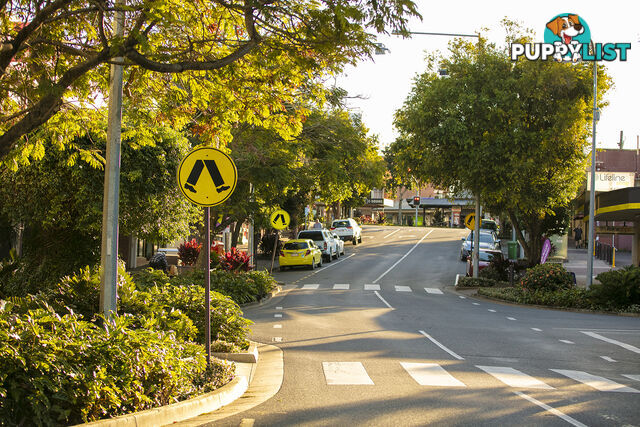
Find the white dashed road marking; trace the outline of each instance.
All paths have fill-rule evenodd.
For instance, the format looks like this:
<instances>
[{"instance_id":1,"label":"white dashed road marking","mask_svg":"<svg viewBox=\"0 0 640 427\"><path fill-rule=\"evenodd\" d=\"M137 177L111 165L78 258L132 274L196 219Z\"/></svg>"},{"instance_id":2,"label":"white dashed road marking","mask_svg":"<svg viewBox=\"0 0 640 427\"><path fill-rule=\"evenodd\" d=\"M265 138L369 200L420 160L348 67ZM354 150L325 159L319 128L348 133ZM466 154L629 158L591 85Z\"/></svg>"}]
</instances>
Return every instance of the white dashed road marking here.
<instances>
[{"instance_id":1,"label":"white dashed road marking","mask_svg":"<svg viewBox=\"0 0 640 427\"><path fill-rule=\"evenodd\" d=\"M492 309L488 309L489 313L490 312L496 313L496 310Z\"/></svg>"},{"instance_id":2,"label":"white dashed road marking","mask_svg":"<svg viewBox=\"0 0 640 427\"><path fill-rule=\"evenodd\" d=\"M614 363L612 362L617 362L617 361L608 356L599 356L606 361L610 362Z\"/></svg>"},{"instance_id":3,"label":"white dashed road marking","mask_svg":"<svg viewBox=\"0 0 640 427\"><path fill-rule=\"evenodd\" d=\"M415 363L401 362L402 366L419 385L428 386L462 387L466 387L466 385L452 376L439 365L435 363Z\"/></svg>"},{"instance_id":4,"label":"white dashed road marking","mask_svg":"<svg viewBox=\"0 0 640 427\"><path fill-rule=\"evenodd\" d=\"M412 292L411 288L408 286L395 285L395 290L398 292Z\"/></svg>"},{"instance_id":5,"label":"white dashed road marking","mask_svg":"<svg viewBox=\"0 0 640 427\"><path fill-rule=\"evenodd\" d=\"M333 289L338 290L348 290L350 287L350 285L348 284L334 284Z\"/></svg>"},{"instance_id":6,"label":"white dashed road marking","mask_svg":"<svg viewBox=\"0 0 640 427\"><path fill-rule=\"evenodd\" d=\"M565 414L558 410L549 406L546 404L537 400L536 399L525 394L521 392L513 392L517 395L537 405L551 413L555 415L569 423L577 427L587 427L586 425Z\"/></svg>"},{"instance_id":7,"label":"white dashed road marking","mask_svg":"<svg viewBox=\"0 0 640 427\"><path fill-rule=\"evenodd\" d=\"M275 314L274 317L277 318L282 318L283 315L281 314Z\"/></svg>"},{"instance_id":8,"label":"white dashed road marking","mask_svg":"<svg viewBox=\"0 0 640 427\"><path fill-rule=\"evenodd\" d=\"M541 332L542 330L538 328L530 328L534 331Z\"/></svg>"},{"instance_id":9,"label":"white dashed road marking","mask_svg":"<svg viewBox=\"0 0 640 427\"><path fill-rule=\"evenodd\" d=\"M547 390L555 388L543 382L524 373L510 367L482 366L475 365L480 368L508 386L522 388L547 389Z\"/></svg>"},{"instance_id":10,"label":"white dashed road marking","mask_svg":"<svg viewBox=\"0 0 640 427\"><path fill-rule=\"evenodd\" d=\"M432 294L443 294L443 293L440 289L436 288L424 288L427 293Z\"/></svg>"},{"instance_id":11,"label":"white dashed road marking","mask_svg":"<svg viewBox=\"0 0 640 427\"><path fill-rule=\"evenodd\" d=\"M303 290L307 289L316 290L319 288L319 284L306 284L305 286L304 284L302 288Z\"/></svg>"},{"instance_id":12,"label":"white dashed road marking","mask_svg":"<svg viewBox=\"0 0 640 427\"><path fill-rule=\"evenodd\" d=\"M364 290L371 290L375 291L380 290L380 285L376 284L365 284L364 286Z\"/></svg>"},{"instance_id":13,"label":"white dashed road marking","mask_svg":"<svg viewBox=\"0 0 640 427\"><path fill-rule=\"evenodd\" d=\"M459 360L464 360L464 358L460 356L440 343L424 331L420 330L419 333L420 333L432 342L455 358Z\"/></svg>"},{"instance_id":14,"label":"white dashed road marking","mask_svg":"<svg viewBox=\"0 0 640 427\"><path fill-rule=\"evenodd\" d=\"M564 340L562 339L558 341L568 344L575 344L575 343L569 340Z\"/></svg>"},{"instance_id":15,"label":"white dashed road marking","mask_svg":"<svg viewBox=\"0 0 640 427\"><path fill-rule=\"evenodd\" d=\"M323 362L322 365L326 381L328 385L375 385L368 375L363 365L359 362Z\"/></svg>"},{"instance_id":16,"label":"white dashed road marking","mask_svg":"<svg viewBox=\"0 0 640 427\"><path fill-rule=\"evenodd\" d=\"M640 393L640 391L630 387L625 386L608 379L581 371L566 370L550 369L553 371L577 381L589 386L597 390L607 392L623 392Z\"/></svg>"}]
</instances>

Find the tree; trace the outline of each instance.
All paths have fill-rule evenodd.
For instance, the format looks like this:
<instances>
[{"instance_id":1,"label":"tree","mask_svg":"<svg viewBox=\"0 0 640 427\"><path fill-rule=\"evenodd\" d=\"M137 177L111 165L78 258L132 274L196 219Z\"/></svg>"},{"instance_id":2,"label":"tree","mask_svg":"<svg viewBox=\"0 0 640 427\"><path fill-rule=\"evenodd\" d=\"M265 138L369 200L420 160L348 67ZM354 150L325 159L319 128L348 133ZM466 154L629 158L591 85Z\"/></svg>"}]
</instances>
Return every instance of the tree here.
<instances>
[{"instance_id":1,"label":"tree","mask_svg":"<svg viewBox=\"0 0 640 427\"><path fill-rule=\"evenodd\" d=\"M552 218L567 206L583 179L592 115L592 63L571 64L548 61L510 61L508 46L501 49L481 38L477 45L458 40L451 44L450 58L431 57L427 71L418 78L403 108L396 113L396 124L402 136L396 141L402 164L411 167L416 174L440 187L472 191L491 212L508 214L530 263L539 263L543 236L558 229L558 224L565 223L565 217ZM598 89L601 97L612 84L602 68L598 66ZM511 31L508 41L530 42L527 37L513 35L514 25L506 22L507 29ZM440 79L435 72L438 67L447 69L449 77ZM606 105L599 99L599 106Z\"/></svg>"},{"instance_id":2,"label":"tree","mask_svg":"<svg viewBox=\"0 0 640 427\"><path fill-rule=\"evenodd\" d=\"M81 161L69 163L78 154L51 149L48 154L28 167L13 171L7 166L0 167L0 214L13 224L22 223L26 226L25 261L38 273L31 277L39 277L44 281L54 281L78 268L95 263L99 260L102 213L102 199L103 171ZM160 128L155 131L155 146L138 146L134 140L123 145L120 196L120 235L131 235L157 242L167 242L190 234L191 225L201 220L199 210L182 196L176 184L175 174L179 163L191 146L186 138L173 130ZM86 138L75 142L80 147L104 146L104 140L90 140ZM28 285L37 287L41 284L34 280Z\"/></svg>"},{"instance_id":3,"label":"tree","mask_svg":"<svg viewBox=\"0 0 640 427\"><path fill-rule=\"evenodd\" d=\"M107 94L108 66L121 56L126 70L124 92L144 119L177 126L207 115L212 108L217 109L213 126L203 119L196 133L211 138L227 135L240 113L246 121L278 126L279 115L287 108L277 94L306 91L313 92L318 88L305 86L311 78L338 71L344 65L372 52L375 47L371 30L405 32L408 16L419 16L412 0L340 0L297 0L197 0L193 1L127 0L121 4L108 0L1 0L0 6L0 159L22 143L31 151L30 141L43 135L62 146L91 131L100 131L92 124L100 112L93 106L102 104ZM111 24L117 11L125 14L125 35L116 37ZM172 107L170 112L162 111L168 102ZM177 76L187 71L186 78ZM243 103L247 111L237 107ZM231 103L235 108L224 108ZM263 99L268 102L254 104Z\"/></svg>"}]
</instances>

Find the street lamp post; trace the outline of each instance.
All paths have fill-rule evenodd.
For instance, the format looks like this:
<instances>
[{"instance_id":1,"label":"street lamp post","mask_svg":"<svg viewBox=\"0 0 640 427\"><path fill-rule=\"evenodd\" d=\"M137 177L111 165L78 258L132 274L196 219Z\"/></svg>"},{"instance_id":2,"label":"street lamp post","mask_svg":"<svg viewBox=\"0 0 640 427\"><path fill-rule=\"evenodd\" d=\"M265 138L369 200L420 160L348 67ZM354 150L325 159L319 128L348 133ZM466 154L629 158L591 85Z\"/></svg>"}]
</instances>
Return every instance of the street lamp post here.
<instances>
[{"instance_id":1,"label":"street lamp post","mask_svg":"<svg viewBox=\"0 0 640 427\"><path fill-rule=\"evenodd\" d=\"M590 288L593 280L593 254L595 235L595 181L596 159L596 125L598 118L599 112L597 108L597 61L594 60L593 71L593 128L591 154L591 173L590 198L589 217L588 240L587 274L586 281L586 289Z\"/></svg>"}]
</instances>

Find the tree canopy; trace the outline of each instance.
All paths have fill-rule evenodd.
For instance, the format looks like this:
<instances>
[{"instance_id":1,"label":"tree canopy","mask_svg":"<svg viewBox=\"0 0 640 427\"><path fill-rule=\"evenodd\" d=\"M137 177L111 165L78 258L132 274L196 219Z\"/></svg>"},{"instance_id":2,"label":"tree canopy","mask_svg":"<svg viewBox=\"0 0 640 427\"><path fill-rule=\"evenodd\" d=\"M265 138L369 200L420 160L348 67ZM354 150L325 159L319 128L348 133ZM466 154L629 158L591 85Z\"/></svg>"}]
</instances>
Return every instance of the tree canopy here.
<instances>
[{"instance_id":1,"label":"tree canopy","mask_svg":"<svg viewBox=\"0 0 640 427\"><path fill-rule=\"evenodd\" d=\"M233 124L244 121L291 134L299 131L303 113L296 117L285 113L293 107L300 95L321 96L317 79L340 70L344 65L373 52L375 37L369 32L406 32L407 17L419 15L412 0L296 0L197 0L193 1L133 0L118 2L106 0L0 0L0 159L15 148L22 147L19 155L38 158L42 153L41 142L44 136L62 147L88 132L104 132L102 106L107 95L110 63L122 63L125 67L125 112L146 125L167 124L178 129L189 124L203 142L218 140L228 142ZM124 36L117 37L113 23L117 11L124 13ZM137 138L149 137L144 127L132 127L128 132L138 132Z\"/></svg>"},{"instance_id":2,"label":"tree canopy","mask_svg":"<svg viewBox=\"0 0 640 427\"><path fill-rule=\"evenodd\" d=\"M403 168L410 167L413 174L442 188L450 188L456 191L470 191L480 196L482 204L492 213L507 213L531 263L539 263L542 236L559 229L565 218L549 219L564 211L583 179L592 115L592 63L569 64L552 61L510 61L508 46L500 48L481 38L477 45L457 39L451 46L450 57L430 56L427 71L418 77L405 104L396 114L395 123L401 135L392 148ZM612 84L601 66L598 72L599 105L603 106L602 96ZM437 68L446 68L448 77L438 77ZM517 41L528 41L524 36Z\"/></svg>"}]
</instances>

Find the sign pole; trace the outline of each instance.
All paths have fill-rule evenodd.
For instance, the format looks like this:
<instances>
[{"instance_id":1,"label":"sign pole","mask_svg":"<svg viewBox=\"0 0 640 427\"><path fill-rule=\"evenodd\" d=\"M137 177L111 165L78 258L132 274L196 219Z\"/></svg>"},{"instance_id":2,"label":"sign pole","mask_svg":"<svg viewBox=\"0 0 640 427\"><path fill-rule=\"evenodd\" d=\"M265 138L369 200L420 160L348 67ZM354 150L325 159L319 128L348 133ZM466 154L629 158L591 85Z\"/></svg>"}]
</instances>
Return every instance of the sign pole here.
<instances>
[{"instance_id":1,"label":"sign pole","mask_svg":"<svg viewBox=\"0 0 640 427\"><path fill-rule=\"evenodd\" d=\"M270 274L272 273L275 259L275 255L277 248L279 240L279 232L280 231L276 230L276 236L274 240L274 245L272 253L272 257L270 270Z\"/></svg>"},{"instance_id":2,"label":"sign pole","mask_svg":"<svg viewBox=\"0 0 640 427\"><path fill-rule=\"evenodd\" d=\"M205 291L205 341L207 365L210 366L211 362L211 344L210 321L210 249L211 245L210 232L210 207L205 207L204 210L205 234L205 240L206 260L204 281Z\"/></svg>"}]
</instances>

